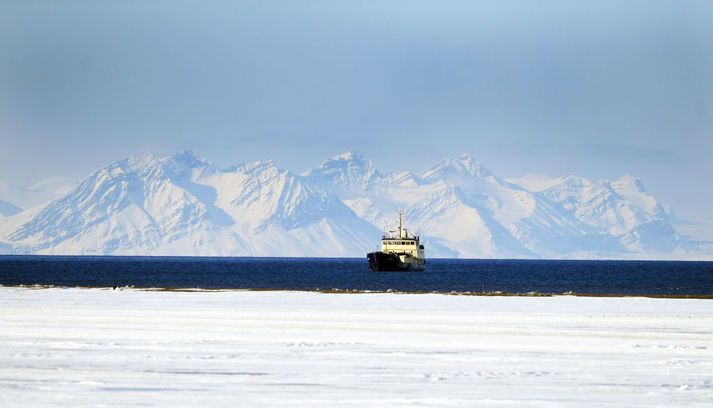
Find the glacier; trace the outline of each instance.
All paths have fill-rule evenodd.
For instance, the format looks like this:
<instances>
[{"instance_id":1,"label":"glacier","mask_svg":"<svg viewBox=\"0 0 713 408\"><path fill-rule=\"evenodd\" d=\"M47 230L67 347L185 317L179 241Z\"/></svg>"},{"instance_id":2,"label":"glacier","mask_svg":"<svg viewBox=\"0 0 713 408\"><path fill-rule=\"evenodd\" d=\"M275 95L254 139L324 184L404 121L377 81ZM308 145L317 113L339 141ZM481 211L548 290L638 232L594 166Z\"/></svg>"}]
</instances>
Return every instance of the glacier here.
<instances>
[{"instance_id":1,"label":"glacier","mask_svg":"<svg viewBox=\"0 0 713 408\"><path fill-rule=\"evenodd\" d=\"M593 180L581 177L502 179L469 155L444 160L418 174L406 171L380 172L373 163L357 152L346 152L327 159L317 167L299 174L281 168L271 161L253 161L222 169L190 149L169 157L146 156L125 158L98 170L72 188L44 204L23 210L8 206L0 215L0 253L26 254L145 255L360 257L375 248L383 231L393 226L395 212L402 208L411 232L421 235L429 257L468 258L713 259L713 243L701 241L679 234L664 208L645 189L641 179L628 175L616 180Z\"/></svg>"}]
</instances>

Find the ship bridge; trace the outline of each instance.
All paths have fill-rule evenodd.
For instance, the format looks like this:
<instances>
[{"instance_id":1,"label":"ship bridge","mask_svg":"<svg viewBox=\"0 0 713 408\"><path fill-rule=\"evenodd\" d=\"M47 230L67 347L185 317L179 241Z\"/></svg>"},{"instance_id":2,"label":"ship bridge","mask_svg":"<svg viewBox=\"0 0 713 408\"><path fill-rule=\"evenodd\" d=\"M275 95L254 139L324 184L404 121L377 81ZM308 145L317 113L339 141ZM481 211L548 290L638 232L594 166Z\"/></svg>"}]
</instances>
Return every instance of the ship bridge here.
<instances>
[{"instance_id":1,"label":"ship bridge","mask_svg":"<svg viewBox=\"0 0 713 408\"><path fill-rule=\"evenodd\" d=\"M402 217L402 212L399 210L398 230L388 231L382 238L381 251L386 253L403 254L407 254L417 258L425 258L424 250L424 246L420 244L420 237L415 235L409 236L407 229L403 228Z\"/></svg>"}]
</instances>

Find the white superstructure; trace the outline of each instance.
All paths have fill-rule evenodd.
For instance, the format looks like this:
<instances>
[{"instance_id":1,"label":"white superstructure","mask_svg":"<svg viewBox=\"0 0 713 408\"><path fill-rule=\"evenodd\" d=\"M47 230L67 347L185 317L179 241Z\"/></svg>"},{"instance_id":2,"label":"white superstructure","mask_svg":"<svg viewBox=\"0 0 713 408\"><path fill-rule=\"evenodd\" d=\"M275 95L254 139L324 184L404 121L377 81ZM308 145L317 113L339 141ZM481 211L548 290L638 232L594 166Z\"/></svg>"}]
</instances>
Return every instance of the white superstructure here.
<instances>
[{"instance_id":1,"label":"white superstructure","mask_svg":"<svg viewBox=\"0 0 713 408\"><path fill-rule=\"evenodd\" d=\"M399 210L398 225L398 230L387 231L382 238L381 252L388 253L392 253L400 255L406 255L418 259L425 260L425 253L424 246L420 244L420 237L415 235L409 236L406 228L403 228L403 215L401 210Z\"/></svg>"},{"instance_id":2,"label":"white superstructure","mask_svg":"<svg viewBox=\"0 0 713 408\"><path fill-rule=\"evenodd\" d=\"M409 235L407 230L403 226L403 214L399 209L398 229L385 232L382 238L380 251L367 254L370 270L375 271L424 271L426 263L424 246L420 242L419 236L413 235Z\"/></svg>"}]
</instances>

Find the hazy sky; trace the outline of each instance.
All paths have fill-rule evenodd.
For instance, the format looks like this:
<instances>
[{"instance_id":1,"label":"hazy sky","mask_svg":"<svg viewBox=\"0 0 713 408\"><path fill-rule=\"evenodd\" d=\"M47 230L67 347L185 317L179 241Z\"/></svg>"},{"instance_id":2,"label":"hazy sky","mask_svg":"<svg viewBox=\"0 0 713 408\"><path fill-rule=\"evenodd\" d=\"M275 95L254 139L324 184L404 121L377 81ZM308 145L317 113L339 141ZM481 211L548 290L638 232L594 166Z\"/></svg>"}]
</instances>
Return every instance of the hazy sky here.
<instances>
[{"instance_id":1,"label":"hazy sky","mask_svg":"<svg viewBox=\"0 0 713 408\"><path fill-rule=\"evenodd\" d=\"M531 173L574 174L595 178L637 174L655 196L691 220L707 222L695 230L713 237L713 1L415 1L82 1L3 0L0 16L0 181L21 186L52 177L78 178L123 156L147 153L166 155L191 147L222 166L257 159L273 159L283 167L300 172L343 150L360 150L385 171L401 168L420 171L440 159L468 152L504 178Z\"/></svg>"}]
</instances>

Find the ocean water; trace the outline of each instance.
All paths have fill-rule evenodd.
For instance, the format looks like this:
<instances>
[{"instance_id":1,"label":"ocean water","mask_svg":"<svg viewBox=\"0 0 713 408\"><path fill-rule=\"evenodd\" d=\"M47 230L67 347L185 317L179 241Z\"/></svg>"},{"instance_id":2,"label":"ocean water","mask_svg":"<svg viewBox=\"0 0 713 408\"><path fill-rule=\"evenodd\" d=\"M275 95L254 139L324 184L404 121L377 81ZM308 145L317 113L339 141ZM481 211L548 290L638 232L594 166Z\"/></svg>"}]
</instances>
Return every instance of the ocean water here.
<instances>
[{"instance_id":1,"label":"ocean water","mask_svg":"<svg viewBox=\"0 0 713 408\"><path fill-rule=\"evenodd\" d=\"M122 286L165 288L320 290L394 291L413 292L491 292L556 294L570 292L581 294L700 296L713 296L713 262L627 261L519 260L461 260L435 259L429 260L427 271L406 273L368 272L366 259L177 257L28 256L0 256L0 285L40 285L106 287Z\"/></svg>"}]
</instances>

